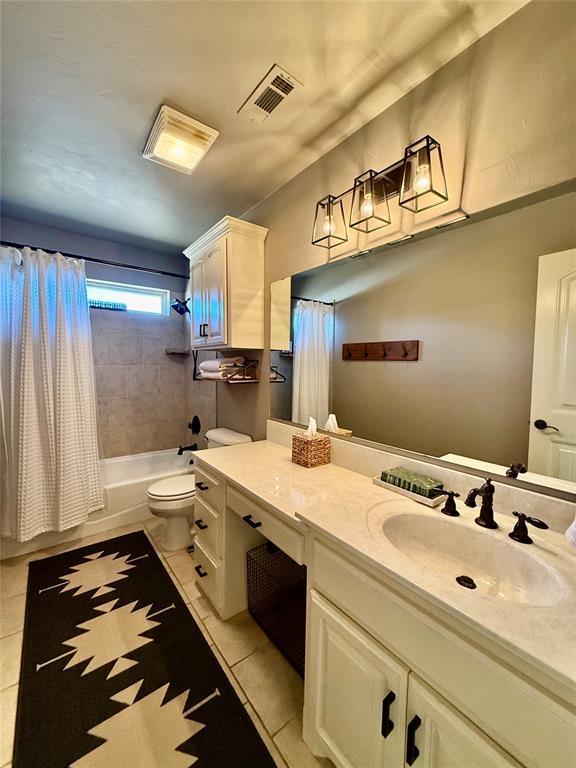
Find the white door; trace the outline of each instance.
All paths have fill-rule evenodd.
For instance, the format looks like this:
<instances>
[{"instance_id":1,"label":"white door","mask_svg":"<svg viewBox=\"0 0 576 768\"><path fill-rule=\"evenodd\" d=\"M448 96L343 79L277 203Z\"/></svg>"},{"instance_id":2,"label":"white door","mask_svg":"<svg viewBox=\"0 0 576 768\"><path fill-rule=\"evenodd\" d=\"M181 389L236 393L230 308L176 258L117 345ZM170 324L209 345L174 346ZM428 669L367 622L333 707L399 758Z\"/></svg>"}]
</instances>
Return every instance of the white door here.
<instances>
[{"instance_id":1,"label":"white door","mask_svg":"<svg viewBox=\"0 0 576 768\"><path fill-rule=\"evenodd\" d=\"M224 238L217 244L204 254L204 279L206 302L206 345L218 345L225 344L227 340L226 325L226 242Z\"/></svg>"},{"instance_id":2,"label":"white door","mask_svg":"<svg viewBox=\"0 0 576 768\"><path fill-rule=\"evenodd\" d=\"M310 632L306 658L305 715L305 735L314 734L309 746L326 753L339 768L401 768L403 764L406 702L408 674L407 669L353 622L312 589L310 608Z\"/></svg>"},{"instance_id":3,"label":"white door","mask_svg":"<svg viewBox=\"0 0 576 768\"><path fill-rule=\"evenodd\" d=\"M533 369L528 469L533 472L576 482L576 249L541 256L539 262ZM535 425L542 426L545 421L547 428L538 429Z\"/></svg>"},{"instance_id":4,"label":"white door","mask_svg":"<svg viewBox=\"0 0 576 768\"><path fill-rule=\"evenodd\" d=\"M192 347L205 346L205 337L204 333L206 320L205 315L204 263L204 258L198 258L190 264L190 280L191 300L189 304L190 311L191 333L191 343Z\"/></svg>"},{"instance_id":5,"label":"white door","mask_svg":"<svg viewBox=\"0 0 576 768\"><path fill-rule=\"evenodd\" d=\"M408 686L405 767L426 768L520 768L520 765L509 756L479 730L467 719L410 673Z\"/></svg>"}]
</instances>

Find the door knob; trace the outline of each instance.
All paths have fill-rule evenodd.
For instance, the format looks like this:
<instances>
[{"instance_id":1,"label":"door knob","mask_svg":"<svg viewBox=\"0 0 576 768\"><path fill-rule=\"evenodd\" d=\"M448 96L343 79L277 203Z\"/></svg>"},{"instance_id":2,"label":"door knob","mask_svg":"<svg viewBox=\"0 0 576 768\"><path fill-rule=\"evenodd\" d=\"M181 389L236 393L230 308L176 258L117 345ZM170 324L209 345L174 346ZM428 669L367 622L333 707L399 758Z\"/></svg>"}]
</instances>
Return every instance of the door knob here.
<instances>
[{"instance_id":1,"label":"door knob","mask_svg":"<svg viewBox=\"0 0 576 768\"><path fill-rule=\"evenodd\" d=\"M541 419L536 419L533 426L539 430L551 429L560 432L558 428L548 424L545 420Z\"/></svg>"}]
</instances>

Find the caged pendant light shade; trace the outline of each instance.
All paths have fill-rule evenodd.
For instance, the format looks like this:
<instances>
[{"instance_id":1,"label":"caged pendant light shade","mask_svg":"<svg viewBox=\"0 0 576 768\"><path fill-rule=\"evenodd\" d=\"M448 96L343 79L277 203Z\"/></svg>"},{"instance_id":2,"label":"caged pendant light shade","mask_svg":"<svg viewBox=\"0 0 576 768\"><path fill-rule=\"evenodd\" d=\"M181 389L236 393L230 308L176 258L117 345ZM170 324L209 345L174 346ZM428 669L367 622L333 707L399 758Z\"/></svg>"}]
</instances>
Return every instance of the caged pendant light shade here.
<instances>
[{"instance_id":1,"label":"caged pendant light shade","mask_svg":"<svg viewBox=\"0 0 576 768\"><path fill-rule=\"evenodd\" d=\"M405 148L402 182L399 199L399 205L415 213L422 211L442 203L448 200L445 174L443 164L440 144L430 136L426 136Z\"/></svg>"},{"instance_id":2,"label":"caged pendant light shade","mask_svg":"<svg viewBox=\"0 0 576 768\"><path fill-rule=\"evenodd\" d=\"M351 227L366 233L379 229L390 224L391 220L386 192L386 184L384 174L378 174L373 170L369 170L356 178L354 184L349 223Z\"/></svg>"},{"instance_id":3,"label":"caged pendant light shade","mask_svg":"<svg viewBox=\"0 0 576 768\"><path fill-rule=\"evenodd\" d=\"M316 212L313 231L312 244L327 248L346 242L348 239L343 207L342 201L329 194L327 197L317 203Z\"/></svg>"}]
</instances>

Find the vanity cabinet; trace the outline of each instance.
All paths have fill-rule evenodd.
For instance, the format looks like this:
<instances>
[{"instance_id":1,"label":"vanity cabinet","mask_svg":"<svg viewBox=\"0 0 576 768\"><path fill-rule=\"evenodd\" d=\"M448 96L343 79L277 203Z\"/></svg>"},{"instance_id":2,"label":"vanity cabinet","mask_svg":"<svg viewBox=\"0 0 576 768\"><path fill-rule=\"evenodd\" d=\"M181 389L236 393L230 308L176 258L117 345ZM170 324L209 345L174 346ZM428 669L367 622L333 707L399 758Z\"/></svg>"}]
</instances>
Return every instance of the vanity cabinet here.
<instances>
[{"instance_id":1,"label":"vanity cabinet","mask_svg":"<svg viewBox=\"0 0 576 768\"><path fill-rule=\"evenodd\" d=\"M489 739L466 718L417 678L411 672L409 676L406 727L406 749L404 760L399 766L425 766L429 768L507 768L521 768L520 764L514 760Z\"/></svg>"},{"instance_id":2,"label":"vanity cabinet","mask_svg":"<svg viewBox=\"0 0 576 768\"><path fill-rule=\"evenodd\" d=\"M191 348L217 348L262 349L264 341L264 243L268 229L227 216L183 251L190 261L190 302Z\"/></svg>"},{"instance_id":3,"label":"vanity cabinet","mask_svg":"<svg viewBox=\"0 0 576 768\"><path fill-rule=\"evenodd\" d=\"M576 720L573 712L511 665L478 645L478 637L465 638L460 623L452 627L446 614L437 615L430 603L419 604L413 592L404 592L380 572L374 573L366 562L359 562L335 544L314 535L309 545L308 572L309 593L304 722L304 740L315 754L331 757L336 764L348 768L387 768L388 762L365 762L353 757L352 744L343 744L338 719L348 717L359 727L366 719L365 712L373 708L371 724L366 723L363 739L374 742L373 751L381 741L377 715L388 692L385 685L373 692L366 680L376 669L375 659L395 659L408 671L407 708L404 714L396 710L390 719L405 724L405 736L414 735L414 746L427 758L412 760L416 767L502 768L521 765L525 768L573 768L576 745ZM334 688L333 678L343 674L352 679L356 668L358 692L347 697ZM421 721L413 735L409 727L417 715ZM346 690L356 691L356 686L347 681ZM334 645L346 651L332 652ZM393 768L404 763L389 763Z\"/></svg>"},{"instance_id":4,"label":"vanity cabinet","mask_svg":"<svg viewBox=\"0 0 576 768\"><path fill-rule=\"evenodd\" d=\"M314 742L340 768L401 768L414 765L435 768L519 768L519 764L510 758L467 719L417 678L409 669L316 591L310 593L310 616L308 665L306 688L308 714L313 720Z\"/></svg>"},{"instance_id":5,"label":"vanity cabinet","mask_svg":"<svg viewBox=\"0 0 576 768\"><path fill-rule=\"evenodd\" d=\"M300 525L295 521L286 522L243 493L218 473L202 465L201 457L197 457L196 473L196 491L194 517L195 538L196 582L209 599L222 619L227 619L247 608L246 552L269 540L300 564L304 563L305 547L305 537Z\"/></svg>"},{"instance_id":6,"label":"vanity cabinet","mask_svg":"<svg viewBox=\"0 0 576 768\"><path fill-rule=\"evenodd\" d=\"M314 723L315 738L322 743L322 752L328 755L336 765L345 768L376 766L380 768L399 768L403 763L408 682L408 669L313 589L310 594L309 619L309 645L307 654L306 693L309 713Z\"/></svg>"}]
</instances>

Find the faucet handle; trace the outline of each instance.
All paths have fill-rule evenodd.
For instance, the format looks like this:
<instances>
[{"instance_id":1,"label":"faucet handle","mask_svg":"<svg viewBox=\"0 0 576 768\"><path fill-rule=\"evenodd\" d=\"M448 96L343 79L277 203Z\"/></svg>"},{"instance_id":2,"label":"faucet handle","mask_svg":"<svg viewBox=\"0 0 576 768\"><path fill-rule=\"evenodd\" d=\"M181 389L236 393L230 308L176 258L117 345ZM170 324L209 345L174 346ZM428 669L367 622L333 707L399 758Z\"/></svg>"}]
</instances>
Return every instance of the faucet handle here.
<instances>
[{"instance_id":1,"label":"faucet handle","mask_svg":"<svg viewBox=\"0 0 576 768\"><path fill-rule=\"evenodd\" d=\"M506 476L513 479L517 479L519 474L523 474L527 472L526 466L522 463L512 463L506 472Z\"/></svg>"},{"instance_id":2,"label":"faucet handle","mask_svg":"<svg viewBox=\"0 0 576 768\"><path fill-rule=\"evenodd\" d=\"M444 505L441 510L441 512L449 516L459 516L460 514L457 509L455 504L454 498L460 496L460 494L454 491L442 490L440 495L446 495L447 497Z\"/></svg>"},{"instance_id":3,"label":"faucet handle","mask_svg":"<svg viewBox=\"0 0 576 768\"><path fill-rule=\"evenodd\" d=\"M528 534L528 531L526 523L528 523L539 529L548 529L549 526L543 521L528 516L520 512L514 511L513 515L518 518L513 530L509 535L510 538L520 543L529 544L533 543L533 541Z\"/></svg>"},{"instance_id":4,"label":"faucet handle","mask_svg":"<svg viewBox=\"0 0 576 768\"><path fill-rule=\"evenodd\" d=\"M527 516L523 513L521 513L514 511L513 514L516 517L525 519L526 522L529 523L535 527L541 529L548 529L549 527L545 522L539 519Z\"/></svg>"}]
</instances>

